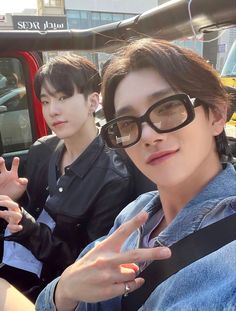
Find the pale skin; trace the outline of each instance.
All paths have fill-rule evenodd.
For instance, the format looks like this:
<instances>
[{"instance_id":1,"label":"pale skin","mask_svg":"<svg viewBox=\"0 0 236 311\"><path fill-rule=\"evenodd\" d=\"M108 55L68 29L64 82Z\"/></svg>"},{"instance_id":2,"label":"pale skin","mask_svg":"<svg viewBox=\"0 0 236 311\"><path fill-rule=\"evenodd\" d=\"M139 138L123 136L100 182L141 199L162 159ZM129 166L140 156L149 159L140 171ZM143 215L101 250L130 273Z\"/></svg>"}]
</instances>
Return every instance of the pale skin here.
<instances>
[{"instance_id":1,"label":"pale skin","mask_svg":"<svg viewBox=\"0 0 236 311\"><path fill-rule=\"evenodd\" d=\"M14 200L18 199L22 196L26 189L28 181L26 178L21 178L18 176L19 160L18 156L13 159L11 170L7 170L5 163L5 161L1 156L0 161L0 206L5 207L7 210L0 210L0 218L2 218L8 222L7 227L11 233L15 233L23 229L19 224L22 218L21 210L18 204Z\"/></svg>"},{"instance_id":2,"label":"pale skin","mask_svg":"<svg viewBox=\"0 0 236 311\"><path fill-rule=\"evenodd\" d=\"M47 124L51 129L59 138L64 140L65 147L65 151L62 157L61 163L61 173L64 174L64 169L79 157L79 156L95 138L97 134L97 130L95 124L93 115L99 103L99 94L95 92L89 94L86 99L83 94L79 93L75 88L74 94L70 97L66 96L63 92L57 92L53 86L47 82L42 86L41 93L42 109L45 120ZM19 224L22 218L21 210L17 203L13 201L16 200L24 193L27 185L27 179L18 177L19 158L13 158L12 167L9 171L6 168L4 159L0 157L0 205L8 209L4 211L0 211L0 218L5 219L8 223L7 227L11 233L15 233L23 229Z\"/></svg>"},{"instance_id":3,"label":"pale skin","mask_svg":"<svg viewBox=\"0 0 236 311\"><path fill-rule=\"evenodd\" d=\"M218 155L216 151L215 137L223 131L226 120L226 106L222 105L217 112L209 111L209 115L206 114L202 106L195 108L195 118L191 123L177 131L169 133L160 134L155 131L147 124L143 122L142 134L140 140L134 145L125 149L128 155L139 169L154 182L156 183L161 198L162 206L165 216L162 224L162 229L170 223L181 209L222 169ZM142 69L130 73L121 81L116 90L114 99L116 115L121 116L125 115L140 116L144 114L149 107L159 100L175 93L167 82L155 71L151 69ZM148 163L148 158L153 155L167 151L172 153L172 155L152 163Z\"/></svg>"},{"instance_id":4,"label":"pale skin","mask_svg":"<svg viewBox=\"0 0 236 311\"><path fill-rule=\"evenodd\" d=\"M135 276L138 269L137 263L148 260L159 260L168 258L172 255L170 251L167 247L162 247L146 249L137 249L125 252L121 252L121 246L132 232L138 229L147 220L148 216L146 212L142 212L135 217L121 226L109 237L100 243L83 257L65 270L62 275L56 289L55 298L57 311L70 311L74 310L80 301L93 302L106 300L124 294L126 282L129 286L131 292L138 288L144 283L144 279ZM81 283L79 280L83 280Z\"/></svg>"},{"instance_id":5,"label":"pale skin","mask_svg":"<svg viewBox=\"0 0 236 311\"><path fill-rule=\"evenodd\" d=\"M79 303L79 300L84 301L93 302L100 301L124 294L124 282L130 285L130 291L133 291L141 286L145 281L141 278L136 276L136 272L138 271L138 267L134 262L138 263L144 260L162 260L170 257L171 253L169 249L165 247L152 248L148 249L138 249L126 252L119 252L123 243L131 233L139 228L147 220L148 216L146 212L142 212L135 217L122 225L108 238L102 242L95 248L90 251L80 260L76 262L65 270L57 286L56 297L57 311L73 311ZM35 310L34 306L29 300L3 279L0 279L0 302L1 310L14 311L23 310L28 311ZM78 283L82 278L83 282Z\"/></svg>"},{"instance_id":6,"label":"pale skin","mask_svg":"<svg viewBox=\"0 0 236 311\"><path fill-rule=\"evenodd\" d=\"M143 129L140 141L125 151L143 173L156 182L160 193L164 215L164 219L160 226L151 234L155 236L172 221L183 206L197 194L222 168L216 151L214 137L222 132L226 117L226 110L222 109L222 114L210 112L208 117L201 106L195 109L196 118L191 124L175 132L163 134L157 133L146 124L143 124ZM136 277L137 263L144 261L165 259L171 257L170 249L160 247L152 249L135 249L131 251L120 252L122 245L131 233L139 228L147 219L147 214L143 212L125 223L107 239L100 243L83 257L65 270L58 283L55 294L55 302L58 311L73 311L81 301L94 302L106 300L124 294L125 290L125 284L129 285L131 292L144 284L143 278ZM156 73L148 68L125 77L117 88L115 95L115 111L126 111L126 115L141 116L157 100L173 93L169 85ZM171 155L150 164L147 160L151 155L160 152L171 151Z\"/></svg>"},{"instance_id":7,"label":"pale skin","mask_svg":"<svg viewBox=\"0 0 236 311\"><path fill-rule=\"evenodd\" d=\"M7 223L8 222L7 228L11 233L15 233L21 231L23 227L19 224L22 218L22 215L21 210L18 204L12 200L11 199L10 197L2 195L0 195L0 206L2 206L6 208L6 210L0 210L0 218L4 219Z\"/></svg>"},{"instance_id":8,"label":"pale skin","mask_svg":"<svg viewBox=\"0 0 236 311\"><path fill-rule=\"evenodd\" d=\"M66 94L62 92L57 92L53 86L49 82L45 81L42 86L41 91L41 98L43 115L46 122L50 129L61 139L63 139L66 148L61 163L61 170L64 174L64 167L71 164L87 147L95 138L97 134L97 130L95 124L93 114L98 106L99 102L99 94L95 92L88 95L87 98L82 94L77 91L75 86L74 94L70 97L66 96Z\"/></svg>"},{"instance_id":9,"label":"pale skin","mask_svg":"<svg viewBox=\"0 0 236 311\"><path fill-rule=\"evenodd\" d=\"M147 124L143 124L141 138L136 144L126 149L128 155L140 170L156 183L160 194L164 216L163 221L152 233L152 237L156 236L174 219L177 214L185 205L190 200L222 169L218 155L216 151L215 136L219 135L223 130L226 118L226 107L222 107L220 113L210 111L208 116L201 106L194 109L196 116L193 122L176 132L160 134L155 131ZM131 232L135 230L146 221L147 215L143 213L125 224L106 240L98 245L77 262L65 270L60 279L55 292L55 301L58 311L71 311L75 309L79 301L93 302L100 301L124 294L127 281L132 291L143 285L144 280L135 277L134 264L142 261L164 259L161 255L161 248L151 249L136 249L128 252L120 253L120 248ZM118 116L126 115L135 116L142 116L156 101L174 93L168 83L157 73L149 68L128 74L120 83L115 91L115 110ZM148 158L159 153L168 151L170 155L149 163Z\"/></svg>"},{"instance_id":10,"label":"pale skin","mask_svg":"<svg viewBox=\"0 0 236 311\"><path fill-rule=\"evenodd\" d=\"M33 304L24 296L6 281L4 279L0 279L0 311L23 311L21 310L27 311L31 311L35 310L35 308Z\"/></svg>"},{"instance_id":11,"label":"pale skin","mask_svg":"<svg viewBox=\"0 0 236 311\"><path fill-rule=\"evenodd\" d=\"M11 168L10 170L7 170L4 158L0 157L0 195L6 195L10 197L14 200L17 200L22 196L26 189L28 181L26 178L20 177L18 175L18 171L20 160L18 157L14 157Z\"/></svg>"}]
</instances>

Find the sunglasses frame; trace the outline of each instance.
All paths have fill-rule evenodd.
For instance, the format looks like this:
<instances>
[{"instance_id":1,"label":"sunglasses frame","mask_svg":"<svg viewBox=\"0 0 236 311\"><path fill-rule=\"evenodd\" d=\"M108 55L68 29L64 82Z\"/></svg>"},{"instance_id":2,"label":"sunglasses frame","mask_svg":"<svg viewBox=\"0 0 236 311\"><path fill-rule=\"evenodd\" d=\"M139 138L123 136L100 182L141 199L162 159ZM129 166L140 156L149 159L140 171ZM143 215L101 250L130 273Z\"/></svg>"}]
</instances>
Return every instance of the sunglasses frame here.
<instances>
[{"instance_id":1,"label":"sunglasses frame","mask_svg":"<svg viewBox=\"0 0 236 311\"><path fill-rule=\"evenodd\" d=\"M196 98L190 98L187 94L181 93L179 94L171 95L155 103L150 107L148 109L141 117L127 116L122 116L111 120L101 127L101 135L103 139L106 143L109 148L116 149L124 149L134 145L140 140L142 133L142 123L146 122L150 127L158 133L167 133L172 132L184 127L193 121L195 117L195 113L194 108L202 104L198 101L196 103ZM155 127L150 119L150 115L153 110L157 107L169 101L175 99L179 99L184 105L187 112L187 118L182 124L170 129L166 130L161 130ZM110 126L117 123L119 121L126 120L127 118L132 121L133 120L137 124L138 128L138 134L137 139L133 142L124 147L119 145L114 146L109 138L109 136L107 133Z\"/></svg>"}]
</instances>

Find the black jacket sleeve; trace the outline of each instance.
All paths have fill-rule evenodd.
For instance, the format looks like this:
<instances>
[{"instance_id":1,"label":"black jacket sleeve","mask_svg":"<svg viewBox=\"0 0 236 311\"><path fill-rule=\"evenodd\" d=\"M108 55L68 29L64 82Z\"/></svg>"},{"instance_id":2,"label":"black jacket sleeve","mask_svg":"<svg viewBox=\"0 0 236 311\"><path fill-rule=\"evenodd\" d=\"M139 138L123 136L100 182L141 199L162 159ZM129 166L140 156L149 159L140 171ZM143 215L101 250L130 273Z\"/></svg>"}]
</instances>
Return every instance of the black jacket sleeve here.
<instances>
[{"instance_id":1,"label":"black jacket sleeve","mask_svg":"<svg viewBox=\"0 0 236 311\"><path fill-rule=\"evenodd\" d=\"M22 221L19 223L23 226L23 230L19 232L6 237L5 238L6 241L14 241L19 243L29 249L36 258L44 263L50 262L54 264L56 269L62 270L73 262L73 256L71 255L72 251L67 243L53 235L52 231L46 224L38 222L26 211L22 208L22 215L23 213Z\"/></svg>"},{"instance_id":2,"label":"black jacket sleeve","mask_svg":"<svg viewBox=\"0 0 236 311\"><path fill-rule=\"evenodd\" d=\"M26 172L26 176L28 180L27 190L23 197L20 199L19 204L32 215L37 218L44 207L48 192L47 188L48 184L48 169L50 158L59 140L55 135L51 135L42 137L35 142L30 148L28 154Z\"/></svg>"},{"instance_id":3,"label":"black jacket sleeve","mask_svg":"<svg viewBox=\"0 0 236 311\"><path fill-rule=\"evenodd\" d=\"M78 255L75 248L70 247L69 243L61 238L53 234L53 233L49 227L43 223L38 222L26 211L22 208L22 213L23 215L21 223L23 227L23 230L5 238L5 240L17 242L29 249L36 258L44 263L53 264L58 271L63 271L68 265L72 264ZM90 213L87 215L88 221L86 221L86 226L82 229L86 230L87 241L85 242L89 243L101 236L107 234L113 223L116 216L125 206L130 200L130 195L133 186L131 177L126 178L118 176L104 186L92 208ZM78 239L78 245L80 242L81 236L73 237ZM84 248L87 245L83 245Z\"/></svg>"}]
</instances>

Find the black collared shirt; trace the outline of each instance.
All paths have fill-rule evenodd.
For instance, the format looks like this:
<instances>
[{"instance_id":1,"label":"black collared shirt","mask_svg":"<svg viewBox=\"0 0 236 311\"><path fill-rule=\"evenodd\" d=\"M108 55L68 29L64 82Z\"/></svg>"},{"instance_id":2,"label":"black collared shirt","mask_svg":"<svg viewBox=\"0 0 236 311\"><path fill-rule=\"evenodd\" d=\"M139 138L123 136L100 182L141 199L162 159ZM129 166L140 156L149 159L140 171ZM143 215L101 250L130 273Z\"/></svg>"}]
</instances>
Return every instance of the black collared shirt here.
<instances>
[{"instance_id":1,"label":"black collared shirt","mask_svg":"<svg viewBox=\"0 0 236 311\"><path fill-rule=\"evenodd\" d=\"M132 178L120 154L106 147L99 135L76 160L65 170L65 174L58 178L57 170L64 146L63 142L53 137L48 137L40 140L30 149L28 170L29 182L28 191L31 199L26 209L31 213L37 215L44 207L56 224L53 233L46 224L38 224L25 210L22 223L23 229L20 233L13 235L10 239L18 242L32 251L36 258L44 262L42 276L47 275L47 281L59 274L70 264L74 262L82 248L90 242L106 234L112 225L115 217L128 203L134 199ZM36 206L38 210L36 214L34 204L38 197L42 207ZM45 185L45 179L48 168L49 163L48 185ZM44 206L40 197L46 198L49 190L49 195Z\"/></svg>"}]
</instances>

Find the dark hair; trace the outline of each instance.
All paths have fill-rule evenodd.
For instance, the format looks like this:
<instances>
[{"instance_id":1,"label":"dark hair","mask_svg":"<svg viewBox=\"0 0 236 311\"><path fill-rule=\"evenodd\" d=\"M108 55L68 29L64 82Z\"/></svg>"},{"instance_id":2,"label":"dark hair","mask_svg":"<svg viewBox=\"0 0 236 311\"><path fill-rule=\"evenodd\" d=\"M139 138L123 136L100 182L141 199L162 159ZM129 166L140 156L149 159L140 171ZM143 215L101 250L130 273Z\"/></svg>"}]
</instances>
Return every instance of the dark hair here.
<instances>
[{"instance_id":1,"label":"dark hair","mask_svg":"<svg viewBox=\"0 0 236 311\"><path fill-rule=\"evenodd\" d=\"M223 103L229 108L230 104L229 97L215 69L201 57L191 50L177 46L167 41L147 38L135 41L119 51L106 69L104 76L102 87L103 108L106 119L111 120L115 116L114 99L115 92L119 84L130 72L145 68L150 68L157 71L169 84L174 90L183 92L187 94L191 97L197 98L202 104L207 113L210 109L219 111ZM216 137L216 143L218 154L230 156L228 144L226 136L224 132Z\"/></svg>"},{"instance_id":2,"label":"dark hair","mask_svg":"<svg viewBox=\"0 0 236 311\"><path fill-rule=\"evenodd\" d=\"M41 67L39 69L35 77L34 84L34 88L36 96L40 99L41 89L44 82L47 81L55 88L57 92L61 92L65 93L69 97L73 95L76 87L78 92L84 94L85 98L90 94L94 92L100 93L101 87L101 79L99 74L94 64L85 58L77 55L69 55L64 56L58 56L54 58Z\"/></svg>"}]
</instances>

